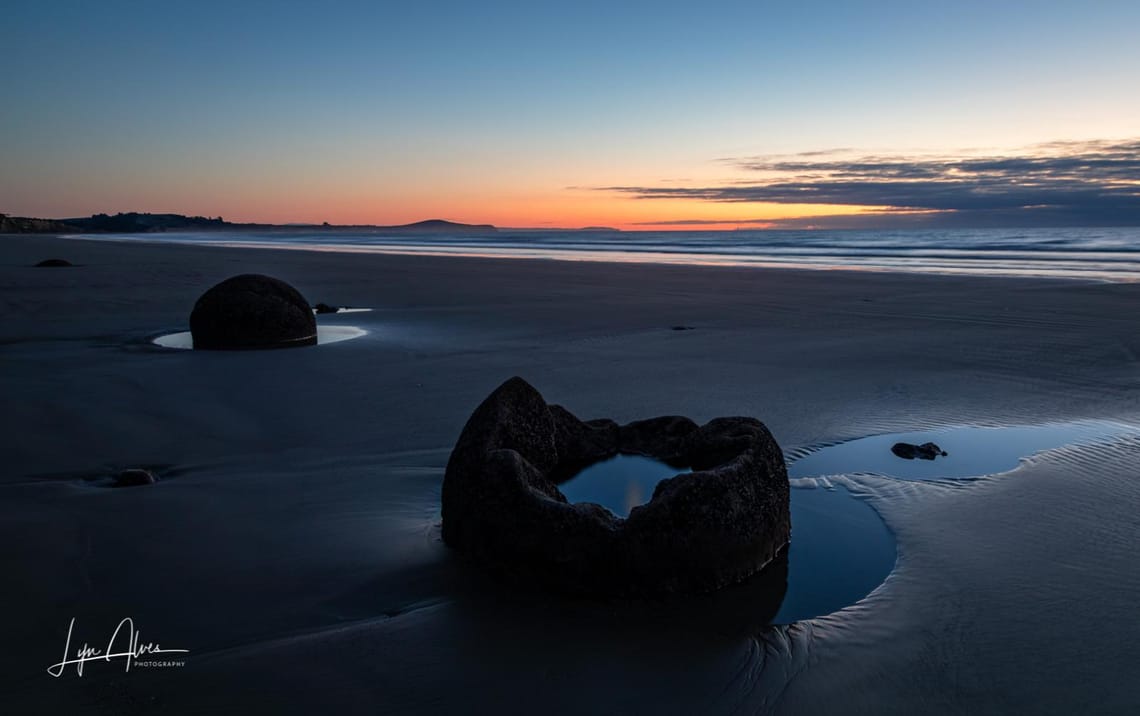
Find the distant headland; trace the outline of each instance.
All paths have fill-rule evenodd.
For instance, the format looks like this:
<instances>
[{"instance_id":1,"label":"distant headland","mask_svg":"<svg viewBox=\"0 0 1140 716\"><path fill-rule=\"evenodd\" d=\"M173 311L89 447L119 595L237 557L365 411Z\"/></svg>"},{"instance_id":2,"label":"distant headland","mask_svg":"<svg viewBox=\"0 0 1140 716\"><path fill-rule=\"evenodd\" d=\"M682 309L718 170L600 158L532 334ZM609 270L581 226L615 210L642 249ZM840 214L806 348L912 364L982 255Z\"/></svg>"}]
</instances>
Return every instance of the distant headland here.
<instances>
[{"instance_id":1,"label":"distant headland","mask_svg":"<svg viewBox=\"0 0 1140 716\"><path fill-rule=\"evenodd\" d=\"M381 225L332 225L327 222L320 224L269 224L228 222L221 217L187 216L178 214L158 214L131 212L114 214L97 214L82 218L50 219L15 217L0 213L0 233L147 233L171 231L250 230L310 231L315 230L358 230L416 234L445 233L485 233L498 231L497 227L489 224L467 224L438 219L433 219L407 224L387 226Z\"/></svg>"}]
</instances>

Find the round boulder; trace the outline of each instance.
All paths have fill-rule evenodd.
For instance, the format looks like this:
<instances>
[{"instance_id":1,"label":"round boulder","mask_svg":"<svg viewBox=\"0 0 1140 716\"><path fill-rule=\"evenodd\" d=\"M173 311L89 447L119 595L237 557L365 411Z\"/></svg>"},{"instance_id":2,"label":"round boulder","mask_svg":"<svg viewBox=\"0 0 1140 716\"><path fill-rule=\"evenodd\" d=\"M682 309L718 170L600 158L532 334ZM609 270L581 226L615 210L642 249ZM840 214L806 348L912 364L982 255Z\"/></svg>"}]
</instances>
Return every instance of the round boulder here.
<instances>
[{"instance_id":1,"label":"round boulder","mask_svg":"<svg viewBox=\"0 0 1140 716\"><path fill-rule=\"evenodd\" d=\"M601 596L641 596L710 592L744 580L776 560L790 539L790 501L788 477L781 449L761 421L744 417L718 418L701 427L685 417L669 416L620 425L606 419L583 422L561 406L547 405L539 392L517 376L500 385L471 415L450 457L442 490L443 539L448 545L491 570L569 592ZM634 508L625 520L594 503L570 503L557 487L586 465L622 453L643 455L694 470L659 482L649 503Z\"/></svg>"},{"instance_id":2,"label":"round boulder","mask_svg":"<svg viewBox=\"0 0 1140 716\"><path fill-rule=\"evenodd\" d=\"M195 349L244 349L292 347L314 345L317 341L316 321L307 301L295 288L280 280L259 274L244 274L227 279L211 288L197 300L190 317L190 327Z\"/></svg>"}]
</instances>

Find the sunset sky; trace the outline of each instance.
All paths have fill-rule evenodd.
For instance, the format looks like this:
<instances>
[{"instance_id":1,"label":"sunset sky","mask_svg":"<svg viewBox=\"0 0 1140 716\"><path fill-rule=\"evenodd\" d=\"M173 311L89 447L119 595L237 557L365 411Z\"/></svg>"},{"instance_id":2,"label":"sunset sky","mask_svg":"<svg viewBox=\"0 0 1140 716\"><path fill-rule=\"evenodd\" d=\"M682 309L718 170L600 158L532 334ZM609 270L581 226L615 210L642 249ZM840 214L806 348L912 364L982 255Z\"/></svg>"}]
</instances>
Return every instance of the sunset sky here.
<instances>
[{"instance_id":1,"label":"sunset sky","mask_svg":"<svg viewBox=\"0 0 1140 716\"><path fill-rule=\"evenodd\" d=\"M606 225L629 229L744 226L1009 225L1140 224L1140 2L709 2L222 2L16 0L5 3L3 105L0 111L0 213L58 218L117 211L177 212L263 222L401 223L430 218L521 227Z\"/></svg>"}]
</instances>

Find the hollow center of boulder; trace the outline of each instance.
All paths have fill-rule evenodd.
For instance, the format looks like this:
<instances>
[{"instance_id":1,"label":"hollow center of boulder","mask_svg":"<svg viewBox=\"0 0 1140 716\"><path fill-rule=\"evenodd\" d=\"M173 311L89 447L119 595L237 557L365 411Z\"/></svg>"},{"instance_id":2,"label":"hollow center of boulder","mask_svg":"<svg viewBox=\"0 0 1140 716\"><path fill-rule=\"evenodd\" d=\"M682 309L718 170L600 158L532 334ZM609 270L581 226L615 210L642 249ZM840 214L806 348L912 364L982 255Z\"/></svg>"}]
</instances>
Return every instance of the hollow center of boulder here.
<instances>
[{"instance_id":1,"label":"hollow center of boulder","mask_svg":"<svg viewBox=\"0 0 1140 716\"><path fill-rule=\"evenodd\" d=\"M588 466L558 487L569 502L591 502L601 505L620 517L627 517L634 507L647 503L652 497L656 485L662 480L679 474L691 472L690 468L678 468L645 456L621 454Z\"/></svg>"}]
</instances>

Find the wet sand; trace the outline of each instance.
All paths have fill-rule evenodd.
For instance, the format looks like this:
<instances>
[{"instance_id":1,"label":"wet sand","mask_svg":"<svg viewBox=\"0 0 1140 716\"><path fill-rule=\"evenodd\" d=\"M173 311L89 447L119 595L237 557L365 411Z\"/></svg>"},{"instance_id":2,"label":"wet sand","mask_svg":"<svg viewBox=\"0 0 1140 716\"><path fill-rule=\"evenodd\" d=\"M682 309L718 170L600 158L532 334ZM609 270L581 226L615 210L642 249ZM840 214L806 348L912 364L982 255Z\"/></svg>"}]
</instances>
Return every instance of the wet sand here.
<instances>
[{"instance_id":1,"label":"wet sand","mask_svg":"<svg viewBox=\"0 0 1140 716\"><path fill-rule=\"evenodd\" d=\"M542 711L859 713L1128 711L1140 698L1130 676L1140 664L1140 566L1135 547L1140 539L1140 439L1045 452L1007 473L961 483L907 481L867 474L835 478L877 510L894 534L900 558L888 580L862 602L829 616L769 630L754 622L748 590L677 604L638 605L567 601L502 585L466 568L439 542L438 492L450 448L475 404L516 373L583 418L750 415L763 419L786 450L877 434L976 424L995 425L1086 419L1140 422L1140 285L1047 280L346 254L96 242L0 236L0 350L6 421L0 507L0 564L3 568L0 691L13 712L165 713ZM360 326L364 337L309 349L209 354L154 348L148 339L184 328L199 293L226 277L252 270L295 284L310 301L374 308L373 312L319 317L321 324ZM148 669L96 662L56 680L44 670L60 659L70 618L76 617L76 641L102 642L129 615L148 641L189 649L183 668ZM84 479L133 466L153 466L163 479L153 487L107 490ZM56 255L81 267L33 270L30 265Z\"/></svg>"}]
</instances>

